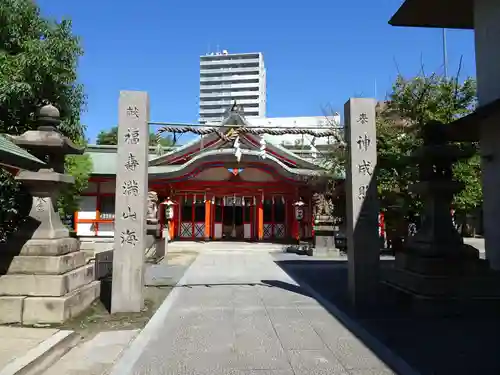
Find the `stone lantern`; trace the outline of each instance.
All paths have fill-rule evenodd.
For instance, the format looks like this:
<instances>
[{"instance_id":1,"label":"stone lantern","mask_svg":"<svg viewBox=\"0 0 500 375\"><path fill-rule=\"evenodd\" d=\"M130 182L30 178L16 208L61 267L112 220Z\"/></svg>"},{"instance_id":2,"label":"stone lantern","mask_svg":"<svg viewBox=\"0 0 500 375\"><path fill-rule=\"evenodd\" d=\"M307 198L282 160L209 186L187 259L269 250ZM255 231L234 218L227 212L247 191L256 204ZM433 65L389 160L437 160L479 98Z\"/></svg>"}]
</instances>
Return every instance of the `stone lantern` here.
<instances>
[{"instance_id":1,"label":"stone lantern","mask_svg":"<svg viewBox=\"0 0 500 375\"><path fill-rule=\"evenodd\" d=\"M480 259L476 249L463 243L462 238L453 225L450 210L453 195L462 189L462 185L452 179L452 164L458 160L469 157L468 153L446 140L446 126L438 122L431 122L425 125L423 135L424 145L412 157L419 166L419 181L410 188L422 198L424 206L422 225L415 235L409 238L400 252L395 253L395 266L385 274L384 282L411 296L414 308L417 313L430 314L452 314L465 312L469 308L479 308L481 302L487 304L494 300L499 301L500 293L496 287L490 288L499 282L497 277L489 273L486 261Z\"/></svg>"},{"instance_id":2,"label":"stone lantern","mask_svg":"<svg viewBox=\"0 0 500 375\"><path fill-rule=\"evenodd\" d=\"M82 311L100 295L100 281L95 281L93 265L85 265L84 253L80 251L80 240L70 237L69 231L63 224L58 214L56 204L61 190L74 182L74 178L64 173L64 160L66 155L82 154L84 150L78 147L56 129L60 123L59 110L51 105L46 105L37 112L38 130L30 130L19 136L12 137L13 142L46 163L37 171L22 170L16 177L32 196L32 206L25 224L11 240L6 244L10 251L16 247L16 252L8 268L7 274L0 278L0 323L21 323L25 324L44 323L60 323L74 316ZM4 309L7 304L10 308Z\"/></svg>"}]
</instances>

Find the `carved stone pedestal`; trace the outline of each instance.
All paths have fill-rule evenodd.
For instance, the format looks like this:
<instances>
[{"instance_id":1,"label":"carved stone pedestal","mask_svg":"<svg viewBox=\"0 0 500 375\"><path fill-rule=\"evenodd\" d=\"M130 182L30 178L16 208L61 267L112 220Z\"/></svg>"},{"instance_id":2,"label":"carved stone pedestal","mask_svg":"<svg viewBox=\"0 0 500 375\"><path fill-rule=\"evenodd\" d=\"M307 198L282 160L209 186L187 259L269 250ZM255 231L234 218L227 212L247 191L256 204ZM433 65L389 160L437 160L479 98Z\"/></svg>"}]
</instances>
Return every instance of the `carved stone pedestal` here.
<instances>
[{"instance_id":1,"label":"carved stone pedestal","mask_svg":"<svg viewBox=\"0 0 500 375\"><path fill-rule=\"evenodd\" d=\"M80 251L78 239L68 237L56 238L39 238L26 240L22 229L19 234L15 236L0 251L4 251L4 256L10 257L6 274L0 277L0 323L21 323L25 325L31 325L37 323L61 323L85 310L100 295L100 282L95 280L94 264L86 265L84 252ZM51 225L57 228L53 233L60 235L64 232L68 233L56 215ZM37 204L36 196L33 205ZM15 254L8 253L15 250Z\"/></svg>"},{"instance_id":2,"label":"carved stone pedestal","mask_svg":"<svg viewBox=\"0 0 500 375\"><path fill-rule=\"evenodd\" d=\"M335 227L333 217L324 215L318 215L315 219L314 239L315 241L314 256L327 256L332 254L336 250L335 245L335 240L334 233Z\"/></svg>"}]
</instances>

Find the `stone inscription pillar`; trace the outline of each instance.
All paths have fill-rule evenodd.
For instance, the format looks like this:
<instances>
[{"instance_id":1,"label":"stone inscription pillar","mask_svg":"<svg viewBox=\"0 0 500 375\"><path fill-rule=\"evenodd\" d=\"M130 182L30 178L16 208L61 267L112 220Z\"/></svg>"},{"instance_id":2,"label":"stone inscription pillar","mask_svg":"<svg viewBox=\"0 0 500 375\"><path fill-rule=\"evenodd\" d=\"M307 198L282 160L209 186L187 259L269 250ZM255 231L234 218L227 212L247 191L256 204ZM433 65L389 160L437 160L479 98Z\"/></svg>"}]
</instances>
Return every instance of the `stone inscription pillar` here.
<instances>
[{"instance_id":1,"label":"stone inscription pillar","mask_svg":"<svg viewBox=\"0 0 500 375\"><path fill-rule=\"evenodd\" d=\"M349 292L352 303L358 306L371 302L377 288L380 250L378 232L378 212L377 189L375 171L377 161L375 115L375 100L364 98L351 98L344 106L346 132L349 154L347 165L346 192L347 212L348 279Z\"/></svg>"},{"instance_id":2,"label":"stone inscription pillar","mask_svg":"<svg viewBox=\"0 0 500 375\"><path fill-rule=\"evenodd\" d=\"M113 260L112 300L111 309L112 313L125 312L140 312L144 306L143 288L144 252L146 247L148 175L149 115L149 98L147 92L131 91L121 91L119 101L118 143L115 208L115 238Z\"/></svg>"},{"instance_id":3,"label":"stone inscription pillar","mask_svg":"<svg viewBox=\"0 0 500 375\"><path fill-rule=\"evenodd\" d=\"M482 156L483 220L486 256L491 268L495 270L500 270L500 238L499 223L500 201L500 150L500 125L497 118L493 118L489 121L480 124L480 152ZM483 106L500 98L500 50L497 45L500 38L500 3L495 0L474 0L474 17L477 87L479 105Z\"/></svg>"}]
</instances>

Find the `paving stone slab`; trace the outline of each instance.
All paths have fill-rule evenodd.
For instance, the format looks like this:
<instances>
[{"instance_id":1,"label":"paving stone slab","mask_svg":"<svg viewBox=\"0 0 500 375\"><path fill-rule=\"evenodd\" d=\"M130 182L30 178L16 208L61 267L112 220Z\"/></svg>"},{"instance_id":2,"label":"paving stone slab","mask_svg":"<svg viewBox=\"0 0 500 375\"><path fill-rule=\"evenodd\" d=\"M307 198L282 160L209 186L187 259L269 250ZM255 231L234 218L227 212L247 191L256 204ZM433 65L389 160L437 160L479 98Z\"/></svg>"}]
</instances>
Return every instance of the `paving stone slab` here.
<instances>
[{"instance_id":1,"label":"paving stone slab","mask_svg":"<svg viewBox=\"0 0 500 375\"><path fill-rule=\"evenodd\" d=\"M118 331L102 332L98 334L91 340L83 343L70 351L65 355L54 365L42 374L44 375L58 375L62 374L69 375L102 375L107 373L113 364L129 343L134 339L139 330L126 330L124 331Z\"/></svg>"},{"instance_id":2,"label":"paving stone slab","mask_svg":"<svg viewBox=\"0 0 500 375\"><path fill-rule=\"evenodd\" d=\"M69 350L76 345L80 338L76 333L72 331L59 330L37 344L33 344L29 347L25 347L22 355L17 355L0 370L1 375L39 374L54 363ZM11 345L16 345L16 340L12 340ZM48 333L52 333L50 329ZM32 341L38 341L34 339Z\"/></svg>"},{"instance_id":3,"label":"paving stone slab","mask_svg":"<svg viewBox=\"0 0 500 375\"><path fill-rule=\"evenodd\" d=\"M180 283L185 286L175 288L161 307L161 320L152 318L154 331L144 328L147 333L141 341L141 334L115 367L112 374L151 374L200 375L213 374L252 375L347 374L351 371L377 371L377 361L367 362L365 367L353 367L347 370L341 360L343 353L337 342L340 337L355 338L338 321L327 313L318 302L309 296L275 264L271 256L265 253L207 253L199 254ZM335 351L339 351L341 356L337 358ZM327 340L329 333L334 337Z\"/></svg>"},{"instance_id":4,"label":"paving stone slab","mask_svg":"<svg viewBox=\"0 0 500 375\"><path fill-rule=\"evenodd\" d=\"M156 286L175 285L185 271L186 267L182 265L156 264L151 265L146 265L145 270L145 285L150 286Z\"/></svg>"},{"instance_id":5,"label":"paving stone slab","mask_svg":"<svg viewBox=\"0 0 500 375\"><path fill-rule=\"evenodd\" d=\"M387 369L351 369L353 370L349 370L349 374L352 375L397 375L396 373L391 370Z\"/></svg>"},{"instance_id":6,"label":"paving stone slab","mask_svg":"<svg viewBox=\"0 0 500 375\"><path fill-rule=\"evenodd\" d=\"M330 348L342 364L348 369L373 369L386 368L385 364L357 338L352 336L350 337L338 337L336 346Z\"/></svg>"},{"instance_id":7,"label":"paving stone slab","mask_svg":"<svg viewBox=\"0 0 500 375\"><path fill-rule=\"evenodd\" d=\"M0 327L0 338L21 339L34 339L42 341L50 337L59 331L58 329L43 328L17 327Z\"/></svg>"},{"instance_id":8,"label":"paving stone slab","mask_svg":"<svg viewBox=\"0 0 500 375\"><path fill-rule=\"evenodd\" d=\"M288 351L288 355L294 372L297 375L349 375L347 371L329 350L298 350L296 351Z\"/></svg>"},{"instance_id":9,"label":"paving stone slab","mask_svg":"<svg viewBox=\"0 0 500 375\"><path fill-rule=\"evenodd\" d=\"M284 348L289 349L306 349L310 350L315 349L325 349L326 345L311 325L308 320L304 318L300 312L295 307L285 309L281 309L269 308L268 310L273 325Z\"/></svg>"}]
</instances>

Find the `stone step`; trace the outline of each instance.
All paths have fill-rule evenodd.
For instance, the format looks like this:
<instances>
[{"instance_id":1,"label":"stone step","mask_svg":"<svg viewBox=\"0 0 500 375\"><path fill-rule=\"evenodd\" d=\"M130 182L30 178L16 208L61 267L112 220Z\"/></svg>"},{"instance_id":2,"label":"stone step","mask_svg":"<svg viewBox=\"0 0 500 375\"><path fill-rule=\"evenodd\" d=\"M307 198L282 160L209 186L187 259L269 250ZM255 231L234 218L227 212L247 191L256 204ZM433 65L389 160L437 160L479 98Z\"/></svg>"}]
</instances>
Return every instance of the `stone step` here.
<instances>
[{"instance_id":1,"label":"stone step","mask_svg":"<svg viewBox=\"0 0 500 375\"><path fill-rule=\"evenodd\" d=\"M85 252L79 251L59 256L18 256L14 257L7 271L8 274L47 274L60 275L82 266L85 264Z\"/></svg>"},{"instance_id":2,"label":"stone step","mask_svg":"<svg viewBox=\"0 0 500 375\"><path fill-rule=\"evenodd\" d=\"M13 274L8 274L0 277L0 291L1 295L14 296L63 296L76 289L95 280L95 276L94 265L91 264L77 268L61 275L35 275Z\"/></svg>"},{"instance_id":3,"label":"stone step","mask_svg":"<svg viewBox=\"0 0 500 375\"><path fill-rule=\"evenodd\" d=\"M93 281L63 296L57 297L28 297L24 299L24 306L22 314L22 324L28 325L48 323L52 324L57 323L61 323L80 314L92 304L100 295L100 281Z\"/></svg>"},{"instance_id":4,"label":"stone step","mask_svg":"<svg viewBox=\"0 0 500 375\"><path fill-rule=\"evenodd\" d=\"M0 374L5 375L36 375L40 374L50 367L75 346L80 342L80 336L73 331L61 330L31 329L27 328L9 328L17 331L9 332L15 335L10 341L11 345L16 345L16 339L21 342L34 341L30 337L28 331L28 336L24 336L27 329L43 335L44 331L55 331L37 345L34 346L21 355L17 356L0 370ZM16 332L18 337L15 337Z\"/></svg>"}]
</instances>

